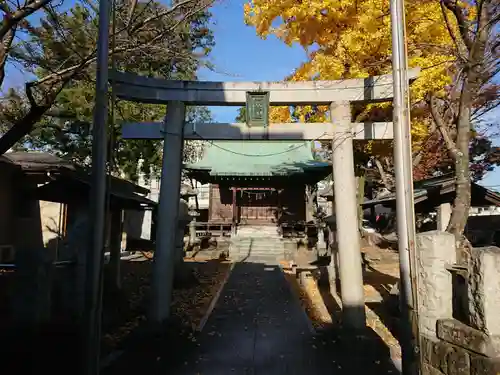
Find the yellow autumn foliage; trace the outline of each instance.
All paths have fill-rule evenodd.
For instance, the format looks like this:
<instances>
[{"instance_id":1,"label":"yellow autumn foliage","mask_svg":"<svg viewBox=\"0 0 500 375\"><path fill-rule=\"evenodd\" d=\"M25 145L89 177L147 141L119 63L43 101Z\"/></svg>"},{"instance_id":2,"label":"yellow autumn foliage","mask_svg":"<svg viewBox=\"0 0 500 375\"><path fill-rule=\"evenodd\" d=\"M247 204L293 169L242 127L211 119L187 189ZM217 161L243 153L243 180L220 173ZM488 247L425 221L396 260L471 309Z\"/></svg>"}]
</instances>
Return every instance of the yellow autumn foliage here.
<instances>
[{"instance_id":1,"label":"yellow autumn foliage","mask_svg":"<svg viewBox=\"0 0 500 375\"><path fill-rule=\"evenodd\" d=\"M389 0L252 0L244 6L246 23L255 27L258 35L263 38L273 34L289 45L298 43L309 52L309 60L301 65L287 80L297 81L308 80L336 80L350 78L358 78L391 73L391 57L392 53ZM445 23L439 0L417 0L406 3L407 42L409 67L421 67L420 77L411 85L411 99L413 107L423 100L429 92L442 93L444 88L451 83L456 52L454 44ZM421 110L412 114L412 134L414 141L414 148L419 148L428 131L428 113ZM280 122L291 121L288 108L272 108L271 119ZM294 117L301 120L316 121L325 120L320 118L308 118L312 108L303 107L295 110ZM387 107L390 103L370 105L359 115L357 121L364 120L372 108L379 106Z\"/></svg>"}]
</instances>

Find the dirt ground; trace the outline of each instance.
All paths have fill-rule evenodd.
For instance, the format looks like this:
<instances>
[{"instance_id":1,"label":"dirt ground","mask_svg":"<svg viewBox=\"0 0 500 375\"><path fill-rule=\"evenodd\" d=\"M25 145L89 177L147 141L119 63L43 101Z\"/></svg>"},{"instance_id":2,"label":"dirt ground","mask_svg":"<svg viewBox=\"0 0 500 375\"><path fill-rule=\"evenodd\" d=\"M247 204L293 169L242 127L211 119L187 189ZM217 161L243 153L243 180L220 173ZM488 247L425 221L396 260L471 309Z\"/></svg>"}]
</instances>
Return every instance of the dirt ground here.
<instances>
[{"instance_id":1,"label":"dirt ground","mask_svg":"<svg viewBox=\"0 0 500 375\"><path fill-rule=\"evenodd\" d=\"M122 289L120 298L122 303L117 303L112 297L105 301L105 305L103 321L103 355L120 346L130 333L146 320L146 313L148 305L148 293L149 295L152 262L147 253L134 259L124 260L122 264ZM214 259L199 257L194 260L190 258L185 258L185 264L194 276L186 285L176 285L173 294L171 310L174 319L182 324L187 332L196 330L208 309L213 298L221 286L230 267L230 262Z\"/></svg>"},{"instance_id":2,"label":"dirt ground","mask_svg":"<svg viewBox=\"0 0 500 375\"><path fill-rule=\"evenodd\" d=\"M391 288L399 279L399 257L396 251L389 249L382 249L375 246L367 246L361 249L364 254L364 280L365 308L367 319L367 326L376 332L389 349L394 359L401 358L401 350L398 340L398 314L395 308L397 301L389 292ZM284 265L285 275L292 288L299 296L303 306L316 329L321 331L330 327L340 325L341 307L340 297L332 297L329 285L319 281L318 273L314 277L298 279L295 274Z\"/></svg>"}]
</instances>

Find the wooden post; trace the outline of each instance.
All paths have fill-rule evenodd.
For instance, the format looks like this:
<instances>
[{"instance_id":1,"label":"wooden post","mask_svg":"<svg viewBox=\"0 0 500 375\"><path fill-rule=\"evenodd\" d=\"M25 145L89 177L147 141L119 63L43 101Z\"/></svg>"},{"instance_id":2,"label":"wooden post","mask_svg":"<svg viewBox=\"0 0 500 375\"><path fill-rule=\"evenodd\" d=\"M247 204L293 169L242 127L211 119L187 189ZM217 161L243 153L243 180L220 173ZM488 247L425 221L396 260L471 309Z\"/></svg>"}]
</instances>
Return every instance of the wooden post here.
<instances>
[{"instance_id":1,"label":"wooden post","mask_svg":"<svg viewBox=\"0 0 500 375\"><path fill-rule=\"evenodd\" d=\"M237 216L238 214L237 209L238 211L237 205L237 201L236 203L237 198L236 193L236 189L234 186L232 189L232 231L231 235L236 235Z\"/></svg>"}]
</instances>

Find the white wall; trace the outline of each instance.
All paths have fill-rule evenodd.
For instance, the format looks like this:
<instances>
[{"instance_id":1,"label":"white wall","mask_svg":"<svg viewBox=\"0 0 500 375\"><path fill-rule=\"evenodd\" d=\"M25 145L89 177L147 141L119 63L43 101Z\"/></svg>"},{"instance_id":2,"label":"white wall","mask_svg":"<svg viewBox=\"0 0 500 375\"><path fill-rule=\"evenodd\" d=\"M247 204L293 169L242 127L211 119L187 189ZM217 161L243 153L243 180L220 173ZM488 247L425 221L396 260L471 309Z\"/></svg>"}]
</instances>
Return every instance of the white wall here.
<instances>
[{"instance_id":1,"label":"white wall","mask_svg":"<svg viewBox=\"0 0 500 375\"><path fill-rule=\"evenodd\" d=\"M469 216L485 216L496 215L500 215L500 207L494 206L489 206L487 207L471 207L469 212Z\"/></svg>"}]
</instances>

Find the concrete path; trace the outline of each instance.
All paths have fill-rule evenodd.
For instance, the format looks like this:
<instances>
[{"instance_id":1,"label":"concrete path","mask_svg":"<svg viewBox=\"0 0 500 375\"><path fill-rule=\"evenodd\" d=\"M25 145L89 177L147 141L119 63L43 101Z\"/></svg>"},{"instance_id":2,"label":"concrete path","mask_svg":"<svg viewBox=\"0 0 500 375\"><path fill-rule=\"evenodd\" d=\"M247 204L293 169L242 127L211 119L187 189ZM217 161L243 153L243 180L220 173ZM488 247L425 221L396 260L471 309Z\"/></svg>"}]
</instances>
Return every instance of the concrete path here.
<instances>
[{"instance_id":1,"label":"concrete path","mask_svg":"<svg viewBox=\"0 0 500 375\"><path fill-rule=\"evenodd\" d=\"M168 373L174 375L221 375L228 374L268 375L281 374L285 375L346 374L352 375L356 373L385 374L396 373L384 353L383 344L378 341L377 353L371 350L374 343L372 338L366 338L353 344L353 337L343 341L335 332L315 334L298 300L291 290L281 271L277 265L246 262L236 264L229 279L224 288L214 310L198 340L198 347L181 366Z\"/></svg>"}]
</instances>

